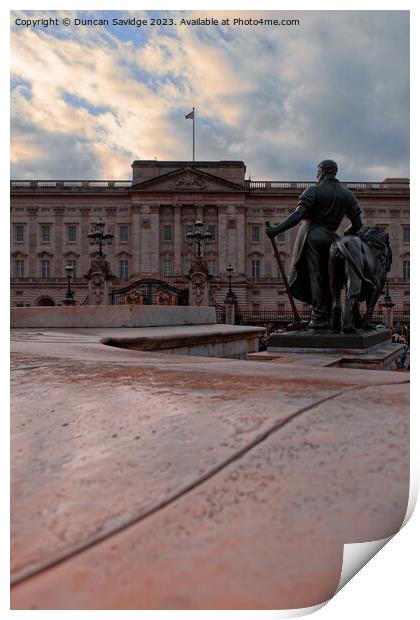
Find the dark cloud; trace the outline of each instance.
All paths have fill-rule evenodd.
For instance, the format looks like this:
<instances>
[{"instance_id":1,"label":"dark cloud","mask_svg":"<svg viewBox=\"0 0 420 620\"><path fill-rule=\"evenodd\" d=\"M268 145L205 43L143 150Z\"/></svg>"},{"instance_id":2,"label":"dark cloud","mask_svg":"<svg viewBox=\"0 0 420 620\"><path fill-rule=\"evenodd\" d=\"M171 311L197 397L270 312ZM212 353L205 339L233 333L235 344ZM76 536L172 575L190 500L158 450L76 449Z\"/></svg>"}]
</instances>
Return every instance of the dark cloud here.
<instances>
[{"instance_id":1,"label":"dark cloud","mask_svg":"<svg viewBox=\"0 0 420 620\"><path fill-rule=\"evenodd\" d=\"M45 179L96 179L98 175L99 163L93 151L90 143L84 138L76 135L47 131L26 123L18 119L12 119L12 136L17 134L31 153L31 147L40 149L40 156L35 158L29 157L11 165L11 178L18 179L32 178Z\"/></svg>"}]
</instances>

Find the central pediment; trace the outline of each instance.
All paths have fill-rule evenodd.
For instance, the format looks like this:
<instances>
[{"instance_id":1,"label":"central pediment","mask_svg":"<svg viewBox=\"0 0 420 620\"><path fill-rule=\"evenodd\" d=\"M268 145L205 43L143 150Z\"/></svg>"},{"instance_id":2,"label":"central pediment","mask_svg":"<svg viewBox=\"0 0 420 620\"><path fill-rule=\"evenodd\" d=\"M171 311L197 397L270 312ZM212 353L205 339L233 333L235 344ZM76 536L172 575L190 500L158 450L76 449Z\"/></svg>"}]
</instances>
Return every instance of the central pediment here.
<instances>
[{"instance_id":1,"label":"central pediment","mask_svg":"<svg viewBox=\"0 0 420 620\"><path fill-rule=\"evenodd\" d=\"M161 191L182 192L221 192L232 191L241 192L245 191L245 187L239 184L233 182L197 169L188 166L183 168L145 180L132 186L132 191L147 190Z\"/></svg>"}]
</instances>

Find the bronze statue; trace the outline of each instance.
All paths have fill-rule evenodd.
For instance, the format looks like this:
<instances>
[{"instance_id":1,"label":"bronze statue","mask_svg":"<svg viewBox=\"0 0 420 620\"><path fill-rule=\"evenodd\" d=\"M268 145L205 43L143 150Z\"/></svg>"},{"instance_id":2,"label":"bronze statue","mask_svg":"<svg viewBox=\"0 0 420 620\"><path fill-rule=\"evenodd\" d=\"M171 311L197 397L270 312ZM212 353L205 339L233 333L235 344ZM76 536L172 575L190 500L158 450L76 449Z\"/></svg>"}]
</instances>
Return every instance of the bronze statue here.
<instances>
[{"instance_id":1,"label":"bronze statue","mask_svg":"<svg viewBox=\"0 0 420 620\"><path fill-rule=\"evenodd\" d=\"M332 298L329 277L329 264L330 248L333 242L339 238L336 231L345 216L352 222L343 234L352 236L362 228L361 209L353 193L341 185L336 176L338 168L333 160L324 160L318 165L317 184L306 189L299 198L297 208L278 226L266 228L267 235L271 238L301 223L296 239L291 260L289 280L290 291L293 297L312 306L311 320L308 327L314 329L329 329L332 312Z\"/></svg>"},{"instance_id":2,"label":"bronze statue","mask_svg":"<svg viewBox=\"0 0 420 620\"><path fill-rule=\"evenodd\" d=\"M392 254L388 233L375 226L365 226L354 236L341 237L331 244L329 268L331 287L333 299L332 314L332 329L340 332L342 327L344 333L355 333L357 328L371 329L376 327L372 320L373 311L378 299L384 288L387 275L390 269L392 261ZM341 321L341 291L344 286L346 292L343 318ZM366 301L366 312L362 320L358 304L362 301Z\"/></svg>"}]
</instances>

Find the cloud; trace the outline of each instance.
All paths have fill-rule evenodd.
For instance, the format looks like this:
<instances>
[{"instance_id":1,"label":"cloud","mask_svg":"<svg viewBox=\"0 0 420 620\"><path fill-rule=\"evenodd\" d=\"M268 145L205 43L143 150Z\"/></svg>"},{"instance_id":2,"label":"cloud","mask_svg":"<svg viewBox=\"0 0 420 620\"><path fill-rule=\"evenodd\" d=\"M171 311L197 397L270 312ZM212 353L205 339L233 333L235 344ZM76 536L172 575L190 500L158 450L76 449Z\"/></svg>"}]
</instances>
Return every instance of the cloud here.
<instances>
[{"instance_id":1,"label":"cloud","mask_svg":"<svg viewBox=\"0 0 420 620\"><path fill-rule=\"evenodd\" d=\"M189 159L191 151L191 121L184 121L184 115L196 106L196 159L242 159L255 179L313 179L317 161L327 157L337 158L343 180L380 180L387 176L409 176L409 69L408 12L368 11L255 13L251 16L300 18L300 27L193 27L130 29L107 28L12 29L12 96L13 176L62 178L65 170L72 178L129 178L132 159ZM232 18L237 12L208 14ZM195 17L196 12L181 15Z\"/></svg>"}]
</instances>

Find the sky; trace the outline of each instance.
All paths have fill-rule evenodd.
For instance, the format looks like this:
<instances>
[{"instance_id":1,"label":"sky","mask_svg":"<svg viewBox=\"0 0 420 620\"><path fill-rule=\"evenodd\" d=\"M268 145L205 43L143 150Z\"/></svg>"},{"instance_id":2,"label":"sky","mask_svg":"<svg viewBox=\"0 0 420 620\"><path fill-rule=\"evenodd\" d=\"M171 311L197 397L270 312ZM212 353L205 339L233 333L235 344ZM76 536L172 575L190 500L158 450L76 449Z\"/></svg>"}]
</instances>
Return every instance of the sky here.
<instances>
[{"instance_id":1,"label":"sky","mask_svg":"<svg viewBox=\"0 0 420 620\"><path fill-rule=\"evenodd\" d=\"M314 180L318 162L329 157L338 161L340 179L380 181L388 177L409 177L409 13L405 11L298 11L294 12L122 11L12 11L11 16L11 177L15 179L130 179L133 159L184 160L192 159L192 121L184 118L195 107L196 160L243 160L247 167L246 176L256 180ZM298 19L299 26L232 26L233 18ZM220 20L219 25L181 26L180 21L208 17ZM59 26L17 25L16 20L32 20L58 18ZM148 19L146 26L111 26L112 19ZM109 26L75 26L74 19L109 19ZM151 25L151 19L173 19L177 25ZM68 27L61 23L66 17L72 21ZM231 24L222 26L220 21L228 18Z\"/></svg>"}]
</instances>

